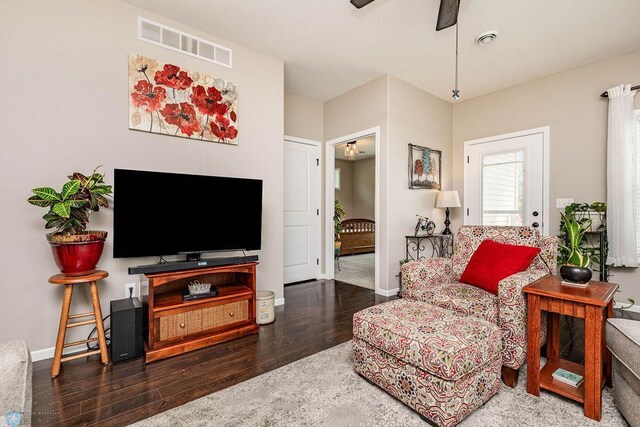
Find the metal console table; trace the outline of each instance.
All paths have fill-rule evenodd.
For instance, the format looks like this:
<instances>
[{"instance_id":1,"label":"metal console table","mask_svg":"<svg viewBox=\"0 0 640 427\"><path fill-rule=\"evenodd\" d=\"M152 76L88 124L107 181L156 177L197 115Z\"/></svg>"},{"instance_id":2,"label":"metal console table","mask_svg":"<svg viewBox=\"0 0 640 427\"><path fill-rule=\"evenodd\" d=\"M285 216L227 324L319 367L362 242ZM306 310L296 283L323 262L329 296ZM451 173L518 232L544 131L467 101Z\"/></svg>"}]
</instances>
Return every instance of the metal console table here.
<instances>
[{"instance_id":1,"label":"metal console table","mask_svg":"<svg viewBox=\"0 0 640 427\"><path fill-rule=\"evenodd\" d=\"M451 258L453 254L454 239L453 234L447 234L433 233L435 234L416 235L409 235L405 236L406 250L406 260L417 260L424 259L425 257L424 253L430 249L431 249L431 257L442 257Z\"/></svg>"}]
</instances>

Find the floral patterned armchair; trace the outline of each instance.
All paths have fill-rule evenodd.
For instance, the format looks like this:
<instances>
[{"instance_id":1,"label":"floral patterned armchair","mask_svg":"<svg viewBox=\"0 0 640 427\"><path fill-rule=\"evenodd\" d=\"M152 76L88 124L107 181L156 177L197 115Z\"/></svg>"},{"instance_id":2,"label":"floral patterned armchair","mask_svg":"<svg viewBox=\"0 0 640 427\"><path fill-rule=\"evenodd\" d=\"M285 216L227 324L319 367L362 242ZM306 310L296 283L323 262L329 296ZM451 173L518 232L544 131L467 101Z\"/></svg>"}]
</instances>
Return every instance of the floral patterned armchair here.
<instances>
[{"instance_id":1,"label":"floral patterned armchair","mask_svg":"<svg viewBox=\"0 0 640 427\"><path fill-rule=\"evenodd\" d=\"M491 226L461 226L456 236L453 258L432 258L406 263L402 267L402 277L403 281L402 298L426 302L455 312L460 315L476 317L498 325L502 331L503 381L512 388L516 385L519 369L526 359L526 349L527 311L526 298L521 289L532 282L556 270L557 237L541 237L538 231L529 227ZM541 247L541 253L534 260L528 270L510 276L500 282L497 296L476 287L458 282L473 253L484 239L490 239L502 243ZM541 345L546 341L546 316L542 316Z\"/></svg>"}]
</instances>

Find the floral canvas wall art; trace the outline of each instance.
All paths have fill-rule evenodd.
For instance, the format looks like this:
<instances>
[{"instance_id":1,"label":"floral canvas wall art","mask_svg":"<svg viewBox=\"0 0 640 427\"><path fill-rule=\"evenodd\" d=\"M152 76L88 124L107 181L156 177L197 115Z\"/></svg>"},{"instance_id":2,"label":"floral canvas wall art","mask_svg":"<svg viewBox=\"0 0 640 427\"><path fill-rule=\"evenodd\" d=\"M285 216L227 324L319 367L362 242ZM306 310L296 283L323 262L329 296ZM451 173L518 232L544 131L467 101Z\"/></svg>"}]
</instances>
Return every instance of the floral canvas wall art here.
<instances>
[{"instance_id":1,"label":"floral canvas wall art","mask_svg":"<svg viewBox=\"0 0 640 427\"><path fill-rule=\"evenodd\" d=\"M201 73L188 71L174 64L165 64L141 55L129 54L129 129L206 141L238 145L238 88L237 84Z\"/></svg>"}]
</instances>

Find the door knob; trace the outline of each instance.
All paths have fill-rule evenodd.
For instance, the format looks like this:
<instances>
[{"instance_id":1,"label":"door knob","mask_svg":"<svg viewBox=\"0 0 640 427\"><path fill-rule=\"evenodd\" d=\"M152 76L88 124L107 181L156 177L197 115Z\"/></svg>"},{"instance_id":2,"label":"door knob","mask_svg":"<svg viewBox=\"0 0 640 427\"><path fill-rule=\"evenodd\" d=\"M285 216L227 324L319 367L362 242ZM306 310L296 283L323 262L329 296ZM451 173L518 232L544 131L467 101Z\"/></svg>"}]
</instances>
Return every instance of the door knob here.
<instances>
[{"instance_id":1,"label":"door knob","mask_svg":"<svg viewBox=\"0 0 640 427\"><path fill-rule=\"evenodd\" d=\"M537 228L539 227L539 223L538 222L534 222L532 225L533 228Z\"/></svg>"},{"instance_id":2,"label":"door knob","mask_svg":"<svg viewBox=\"0 0 640 427\"><path fill-rule=\"evenodd\" d=\"M535 211L531 214L535 217L537 217L539 214L539 212L537 211Z\"/></svg>"}]
</instances>

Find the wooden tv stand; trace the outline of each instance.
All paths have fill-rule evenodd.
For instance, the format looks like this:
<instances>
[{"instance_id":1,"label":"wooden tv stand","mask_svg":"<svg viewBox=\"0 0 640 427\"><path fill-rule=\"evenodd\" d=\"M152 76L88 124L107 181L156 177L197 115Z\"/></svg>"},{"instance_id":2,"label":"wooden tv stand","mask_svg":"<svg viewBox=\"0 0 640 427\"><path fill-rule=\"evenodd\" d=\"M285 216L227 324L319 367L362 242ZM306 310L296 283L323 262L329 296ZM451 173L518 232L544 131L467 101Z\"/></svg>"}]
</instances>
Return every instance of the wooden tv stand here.
<instances>
[{"instance_id":1,"label":"wooden tv stand","mask_svg":"<svg viewBox=\"0 0 640 427\"><path fill-rule=\"evenodd\" d=\"M148 310L145 342L146 362L155 361L250 334L259 332L255 320L256 276L257 261L243 264L169 272L145 274L149 281L148 292L142 299ZM202 282L208 282L219 289L219 296L187 301L183 301L182 293L187 287L189 282L196 279Z\"/></svg>"}]
</instances>

